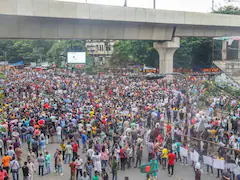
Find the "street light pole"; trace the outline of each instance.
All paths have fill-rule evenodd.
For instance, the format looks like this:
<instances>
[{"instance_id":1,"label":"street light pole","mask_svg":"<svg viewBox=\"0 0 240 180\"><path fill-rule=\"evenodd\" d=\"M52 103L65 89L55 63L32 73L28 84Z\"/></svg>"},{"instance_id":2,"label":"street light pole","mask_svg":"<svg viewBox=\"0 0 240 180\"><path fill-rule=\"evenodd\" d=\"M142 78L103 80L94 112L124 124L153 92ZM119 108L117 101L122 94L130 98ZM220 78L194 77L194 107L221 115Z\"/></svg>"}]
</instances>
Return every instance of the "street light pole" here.
<instances>
[{"instance_id":1,"label":"street light pole","mask_svg":"<svg viewBox=\"0 0 240 180\"><path fill-rule=\"evenodd\" d=\"M127 6L127 0L125 0L124 5L126 8Z\"/></svg>"},{"instance_id":2,"label":"street light pole","mask_svg":"<svg viewBox=\"0 0 240 180\"><path fill-rule=\"evenodd\" d=\"M156 0L153 0L153 8L156 9Z\"/></svg>"},{"instance_id":3,"label":"street light pole","mask_svg":"<svg viewBox=\"0 0 240 180\"><path fill-rule=\"evenodd\" d=\"M212 0L212 12L214 12L214 0Z\"/></svg>"}]
</instances>

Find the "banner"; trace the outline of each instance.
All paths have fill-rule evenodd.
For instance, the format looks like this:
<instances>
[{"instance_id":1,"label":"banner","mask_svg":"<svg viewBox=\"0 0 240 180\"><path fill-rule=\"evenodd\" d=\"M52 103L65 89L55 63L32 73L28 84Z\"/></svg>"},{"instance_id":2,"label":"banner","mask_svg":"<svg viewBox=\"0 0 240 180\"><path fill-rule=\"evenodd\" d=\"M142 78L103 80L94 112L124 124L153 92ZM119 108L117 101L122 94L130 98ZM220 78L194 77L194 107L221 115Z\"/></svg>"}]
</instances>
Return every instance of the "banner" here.
<instances>
[{"instance_id":1,"label":"banner","mask_svg":"<svg viewBox=\"0 0 240 180\"><path fill-rule=\"evenodd\" d=\"M129 115L129 111L128 110L120 112L121 116L128 116Z\"/></svg>"},{"instance_id":2,"label":"banner","mask_svg":"<svg viewBox=\"0 0 240 180\"><path fill-rule=\"evenodd\" d=\"M213 158L207 156L203 156L203 160L204 164L211 166L213 166Z\"/></svg>"},{"instance_id":3,"label":"banner","mask_svg":"<svg viewBox=\"0 0 240 180\"><path fill-rule=\"evenodd\" d=\"M237 167L238 166L234 163L226 163L225 165L225 169L229 169L231 172L235 172L234 171Z\"/></svg>"},{"instance_id":4,"label":"banner","mask_svg":"<svg viewBox=\"0 0 240 180\"><path fill-rule=\"evenodd\" d=\"M184 157L188 157L188 150L182 147L180 147L180 155Z\"/></svg>"},{"instance_id":5,"label":"banner","mask_svg":"<svg viewBox=\"0 0 240 180\"><path fill-rule=\"evenodd\" d=\"M214 159L213 160L213 168L224 170L225 168L225 161L224 160Z\"/></svg>"},{"instance_id":6,"label":"banner","mask_svg":"<svg viewBox=\"0 0 240 180\"><path fill-rule=\"evenodd\" d=\"M190 152L190 157L191 161L198 162L199 160L199 154L195 149L194 152Z\"/></svg>"}]
</instances>

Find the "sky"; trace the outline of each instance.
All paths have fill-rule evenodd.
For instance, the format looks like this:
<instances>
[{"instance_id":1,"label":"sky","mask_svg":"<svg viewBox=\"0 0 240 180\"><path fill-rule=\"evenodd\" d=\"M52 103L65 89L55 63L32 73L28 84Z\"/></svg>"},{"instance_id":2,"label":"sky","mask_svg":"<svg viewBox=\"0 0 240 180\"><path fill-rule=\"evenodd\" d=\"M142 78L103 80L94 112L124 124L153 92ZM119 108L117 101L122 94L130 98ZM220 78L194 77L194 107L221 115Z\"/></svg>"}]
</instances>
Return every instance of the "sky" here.
<instances>
[{"instance_id":1,"label":"sky","mask_svg":"<svg viewBox=\"0 0 240 180\"><path fill-rule=\"evenodd\" d=\"M183 11L200 12L210 12L212 8L212 0L155 0L156 2L156 9L177 10ZM112 5L119 6L123 6L125 0L56 0L59 1L80 2L86 3L101 4ZM153 0L127 0L127 6L131 7L152 8L153 8ZM240 2L240 0L230 0L233 1L239 1L239 2L230 2L229 4L228 0L214 0L214 8L216 9L221 6L227 5L231 5L240 6Z\"/></svg>"}]
</instances>

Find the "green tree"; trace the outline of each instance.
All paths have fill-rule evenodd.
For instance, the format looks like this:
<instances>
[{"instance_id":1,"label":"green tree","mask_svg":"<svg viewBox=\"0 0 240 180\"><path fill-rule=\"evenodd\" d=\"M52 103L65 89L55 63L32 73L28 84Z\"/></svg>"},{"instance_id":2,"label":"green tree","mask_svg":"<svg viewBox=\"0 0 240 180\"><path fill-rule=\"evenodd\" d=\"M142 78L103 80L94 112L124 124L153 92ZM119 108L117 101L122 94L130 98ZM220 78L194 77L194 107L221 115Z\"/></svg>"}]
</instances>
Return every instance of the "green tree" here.
<instances>
[{"instance_id":1,"label":"green tree","mask_svg":"<svg viewBox=\"0 0 240 180\"><path fill-rule=\"evenodd\" d=\"M116 41L114 45L114 52L110 60L111 65L125 66L129 63L144 64L151 66L156 66L158 63L158 54L154 48L153 47L153 41L139 41L126 40L122 41Z\"/></svg>"},{"instance_id":2,"label":"green tree","mask_svg":"<svg viewBox=\"0 0 240 180\"><path fill-rule=\"evenodd\" d=\"M87 50L85 46L85 41L77 40L59 40L61 41L56 41L52 46L47 53L48 61L56 63L57 66L61 66L62 64L66 62L67 58L67 52L74 52L76 51L81 52L81 51L83 52Z\"/></svg>"},{"instance_id":3,"label":"green tree","mask_svg":"<svg viewBox=\"0 0 240 180\"><path fill-rule=\"evenodd\" d=\"M236 15L240 15L240 8L230 5L228 6L224 6L219 8L215 11L212 13L223 14L227 14Z\"/></svg>"},{"instance_id":4,"label":"green tree","mask_svg":"<svg viewBox=\"0 0 240 180\"><path fill-rule=\"evenodd\" d=\"M20 61L24 61L24 63L37 62L49 61L50 62L57 62L57 64L61 64L61 62L65 61L67 54L68 51L86 51L85 45L85 41L75 40L54 41L48 40L1 40L0 43L0 61L4 61L7 57L7 60L11 63L17 62Z\"/></svg>"}]
</instances>

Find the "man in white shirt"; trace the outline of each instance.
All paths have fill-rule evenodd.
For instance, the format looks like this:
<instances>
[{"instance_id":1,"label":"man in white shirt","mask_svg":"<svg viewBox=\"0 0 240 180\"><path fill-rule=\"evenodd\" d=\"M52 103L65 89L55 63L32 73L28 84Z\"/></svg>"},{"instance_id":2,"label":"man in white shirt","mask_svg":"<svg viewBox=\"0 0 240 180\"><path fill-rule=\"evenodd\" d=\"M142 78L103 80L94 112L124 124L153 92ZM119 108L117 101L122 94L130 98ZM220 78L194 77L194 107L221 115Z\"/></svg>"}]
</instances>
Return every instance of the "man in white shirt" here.
<instances>
[{"instance_id":1,"label":"man in white shirt","mask_svg":"<svg viewBox=\"0 0 240 180\"><path fill-rule=\"evenodd\" d=\"M79 173L81 178L83 174L82 173L83 165L83 161L80 157L79 154L76 160L75 159L76 167L76 179L78 180L78 179Z\"/></svg>"},{"instance_id":2,"label":"man in white shirt","mask_svg":"<svg viewBox=\"0 0 240 180\"><path fill-rule=\"evenodd\" d=\"M92 126L89 121L86 125L87 133L89 139L91 136Z\"/></svg>"},{"instance_id":3,"label":"man in white shirt","mask_svg":"<svg viewBox=\"0 0 240 180\"><path fill-rule=\"evenodd\" d=\"M57 137L58 144L59 143L63 142L62 141L61 137L62 129L60 125L58 125L56 129Z\"/></svg>"},{"instance_id":4,"label":"man in white shirt","mask_svg":"<svg viewBox=\"0 0 240 180\"><path fill-rule=\"evenodd\" d=\"M88 151L87 152L87 156L89 156L92 160L93 153L94 155L94 149L93 151L92 147L89 147Z\"/></svg>"},{"instance_id":5,"label":"man in white shirt","mask_svg":"<svg viewBox=\"0 0 240 180\"><path fill-rule=\"evenodd\" d=\"M1 157L3 154L3 146L4 144L2 139L0 139L0 151Z\"/></svg>"},{"instance_id":6,"label":"man in white shirt","mask_svg":"<svg viewBox=\"0 0 240 180\"><path fill-rule=\"evenodd\" d=\"M83 124L81 123L78 124L78 129L80 133L82 132Z\"/></svg>"}]
</instances>

